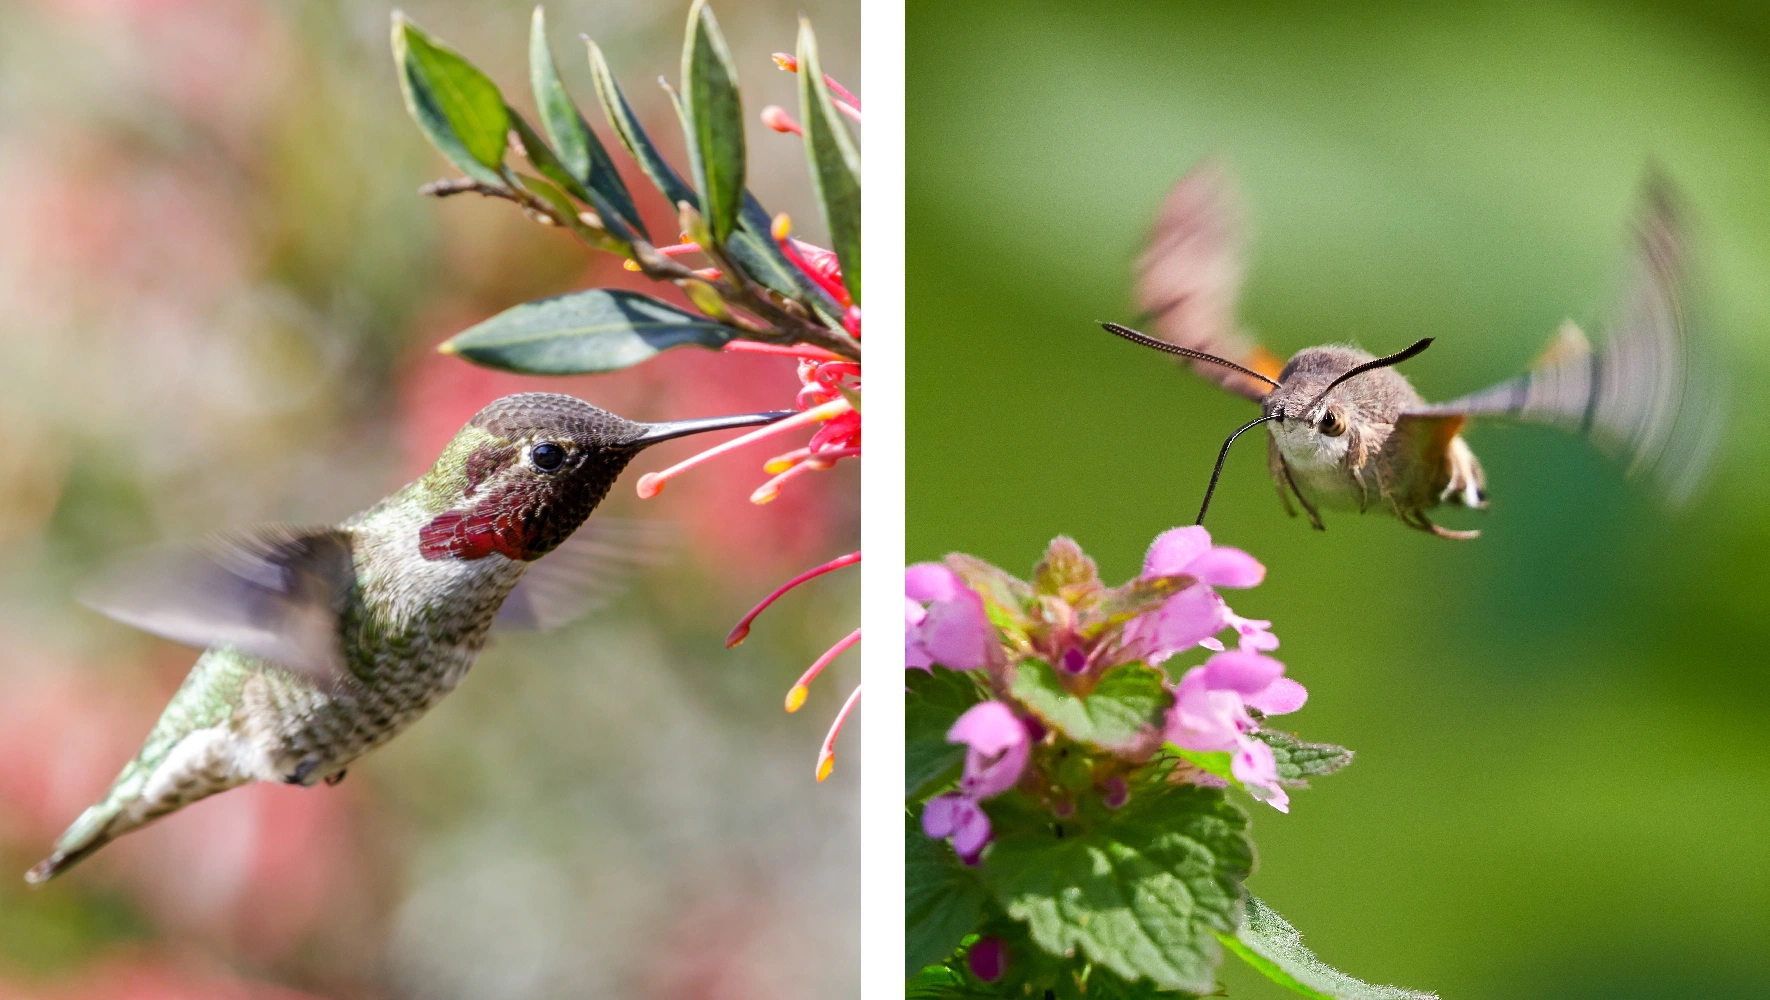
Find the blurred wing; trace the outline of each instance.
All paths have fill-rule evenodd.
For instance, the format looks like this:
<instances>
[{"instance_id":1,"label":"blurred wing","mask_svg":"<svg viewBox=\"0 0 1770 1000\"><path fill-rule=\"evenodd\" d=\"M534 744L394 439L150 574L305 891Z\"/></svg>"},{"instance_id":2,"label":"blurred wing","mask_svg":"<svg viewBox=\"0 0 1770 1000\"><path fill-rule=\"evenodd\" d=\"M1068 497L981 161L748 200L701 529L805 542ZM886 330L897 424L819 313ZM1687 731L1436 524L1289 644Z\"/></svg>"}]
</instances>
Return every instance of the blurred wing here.
<instances>
[{"instance_id":1,"label":"blurred wing","mask_svg":"<svg viewBox=\"0 0 1770 1000\"><path fill-rule=\"evenodd\" d=\"M1626 277L1625 291L1606 342L1596 352L1574 324L1565 324L1529 372L1478 393L1402 416L1398 431L1411 420L1457 415L1501 415L1558 426L1588 436L1603 450L1627 462L1630 475L1650 474L1673 505L1687 501L1703 485L1723 427L1726 397L1723 381L1711 362L1688 342L1686 238L1675 201L1664 180L1650 180L1634 236L1634 252Z\"/></svg>"},{"instance_id":2,"label":"blurred wing","mask_svg":"<svg viewBox=\"0 0 1770 1000\"><path fill-rule=\"evenodd\" d=\"M535 563L511 592L499 612L496 622L499 627L547 630L559 627L610 601L627 587L636 572L666 560L675 543L672 526L654 521L593 517L558 547Z\"/></svg>"},{"instance_id":3,"label":"blurred wing","mask_svg":"<svg viewBox=\"0 0 1770 1000\"><path fill-rule=\"evenodd\" d=\"M1284 364L1237 329L1235 311L1244 269L1242 213L1223 166L1212 160L1195 166L1170 191L1155 222L1148 247L1137 263L1136 293L1138 309L1149 317L1144 326L1149 333L1172 344L1209 353L1277 379ZM1208 362L1190 362L1196 373L1238 394L1258 400L1270 390L1265 384Z\"/></svg>"},{"instance_id":4,"label":"blurred wing","mask_svg":"<svg viewBox=\"0 0 1770 1000\"><path fill-rule=\"evenodd\" d=\"M335 528L295 529L274 526L215 536L204 541L153 546L126 557L94 579L80 594L81 602L116 620L167 639L200 648L231 646L328 685L343 675L338 621L355 581L351 535Z\"/></svg>"}]
</instances>

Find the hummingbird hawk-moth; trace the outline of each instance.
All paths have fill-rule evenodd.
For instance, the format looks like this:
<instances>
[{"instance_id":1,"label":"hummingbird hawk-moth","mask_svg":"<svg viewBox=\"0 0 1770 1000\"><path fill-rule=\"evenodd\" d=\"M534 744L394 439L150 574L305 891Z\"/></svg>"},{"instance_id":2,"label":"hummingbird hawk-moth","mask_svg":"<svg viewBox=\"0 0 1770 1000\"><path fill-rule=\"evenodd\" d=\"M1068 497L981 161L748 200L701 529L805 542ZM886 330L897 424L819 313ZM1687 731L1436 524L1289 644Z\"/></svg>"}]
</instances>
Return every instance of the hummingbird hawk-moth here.
<instances>
[{"instance_id":1,"label":"hummingbird hawk-moth","mask_svg":"<svg viewBox=\"0 0 1770 1000\"><path fill-rule=\"evenodd\" d=\"M1137 269L1136 299L1154 337L1112 322L1103 327L1133 342L1190 359L1195 371L1233 393L1261 403L1262 415L1231 434L1219 455L1197 522L1202 523L1231 443L1242 433L1264 422L1268 432L1268 469L1288 514L1297 515L1293 499L1319 531L1322 509L1385 510L1410 527L1452 539L1475 538L1480 532L1450 530L1430 521L1426 512L1445 503L1486 508L1486 475L1461 433L1472 417L1501 416L1558 426L1581 434L1626 463L1631 473L1650 473L1673 504L1690 498L1704 478L1721 427L1721 394L1710 372L1694 360L1688 341L1686 240L1676 199L1664 179L1649 179L1632 234L1632 251L1623 291L1601 347L1595 350L1572 320L1563 324L1527 373L1449 403L1427 403L1395 367L1433 343L1426 337L1401 352L1380 358L1350 345L1308 347L1284 362L1244 334L1235 318L1235 305L1244 270L1240 214L1223 169L1209 161L1192 170L1171 189Z\"/></svg>"}]
</instances>

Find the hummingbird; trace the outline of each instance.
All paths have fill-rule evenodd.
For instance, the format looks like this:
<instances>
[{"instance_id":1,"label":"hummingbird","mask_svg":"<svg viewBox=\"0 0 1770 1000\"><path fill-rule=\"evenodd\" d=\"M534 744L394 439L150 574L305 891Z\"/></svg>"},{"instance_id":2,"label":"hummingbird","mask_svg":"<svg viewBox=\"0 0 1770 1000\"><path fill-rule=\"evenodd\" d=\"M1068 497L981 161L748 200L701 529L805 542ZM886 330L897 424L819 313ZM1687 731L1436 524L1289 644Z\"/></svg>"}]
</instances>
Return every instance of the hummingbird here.
<instances>
[{"instance_id":1,"label":"hummingbird","mask_svg":"<svg viewBox=\"0 0 1770 1000\"><path fill-rule=\"evenodd\" d=\"M1451 539L1473 539L1480 534L1434 524L1427 512L1445 503L1485 509L1488 499L1485 471L1461 434L1471 418L1499 416L1558 426L1589 438L1601 449L1627 462L1630 473L1651 473L1674 505L1694 495L1712 458L1723 417L1722 392L1689 347L1685 234L1679 206L1666 180L1650 176L1633 229L1630 262L1605 342L1596 351L1577 323L1565 321L1527 372L1490 388L1446 403L1427 403L1395 366L1431 346L1430 336L1384 358L1346 344L1308 347L1284 362L1241 332L1234 311L1244 269L1240 214L1223 167L1208 160L1182 177L1167 196L1137 267L1136 299L1155 336L1115 323L1101 323L1107 331L1144 346L1189 359L1195 371L1231 392L1260 403L1262 415L1230 434L1220 452L1196 522L1202 524L1229 449L1238 435L1262 423L1267 427L1268 470L1288 515L1304 510L1314 528L1323 530L1320 510L1385 511L1409 527Z\"/></svg>"},{"instance_id":2,"label":"hummingbird","mask_svg":"<svg viewBox=\"0 0 1770 1000\"><path fill-rule=\"evenodd\" d=\"M495 619L543 628L559 622L613 559L607 534L584 524L631 460L648 446L687 435L768 423L792 415L790 410L655 423L632 422L569 395L526 393L502 397L482 409L455 435L428 473L336 527L263 527L156 550L120 564L85 597L88 604L128 624L205 650L170 701L136 757L124 767L104 798L81 814L26 880L41 885L126 832L208 796L257 780L307 786L341 780L349 764L400 733L459 683L477 658Z\"/></svg>"}]
</instances>

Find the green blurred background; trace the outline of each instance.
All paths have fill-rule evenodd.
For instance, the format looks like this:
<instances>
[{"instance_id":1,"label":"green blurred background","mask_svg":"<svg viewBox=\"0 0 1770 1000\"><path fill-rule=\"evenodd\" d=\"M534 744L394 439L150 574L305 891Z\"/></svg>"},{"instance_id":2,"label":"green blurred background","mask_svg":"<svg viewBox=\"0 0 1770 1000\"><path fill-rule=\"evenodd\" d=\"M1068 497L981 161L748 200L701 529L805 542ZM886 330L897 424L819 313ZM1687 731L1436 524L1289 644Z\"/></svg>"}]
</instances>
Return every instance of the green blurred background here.
<instances>
[{"instance_id":1,"label":"green blurred background","mask_svg":"<svg viewBox=\"0 0 1770 1000\"><path fill-rule=\"evenodd\" d=\"M1251 887L1297 924L1323 957L1364 978L1441 990L1447 998L1770 997L1770 673L1770 448L1763 433L1770 348L1770 14L1745 4L1206 5L1166 3L970 4L913 0L908 7L909 557L967 551L1026 573L1052 535L1073 534L1117 581L1133 574L1151 537L1194 516L1217 447L1254 409L1093 326L1096 319L1130 320L1130 266L1167 187L1202 155L1223 153L1244 188L1254 236L1243 320L1282 356L1314 343L1350 340L1384 353L1426 334L1440 339L1406 370L1427 398L1447 399L1519 372L1564 317L1600 321L1620 275L1624 230L1648 164L1657 162L1688 195L1706 292L1706 331L1734 376L1733 417L1711 490L1676 517L1582 443L1550 429L1482 424L1466 435L1489 470L1493 508L1441 518L1485 537L1459 544L1408 531L1389 518L1328 513L1325 535L1284 517L1252 438L1231 455L1210 519L1213 535L1266 561L1268 583L1232 600L1239 613L1274 619L1289 671L1312 689L1296 728L1358 750L1356 766L1295 797L1292 816L1254 807L1260 862ZM1287 996L1230 959L1223 976L1233 997Z\"/></svg>"},{"instance_id":2,"label":"green blurred background","mask_svg":"<svg viewBox=\"0 0 1770 1000\"><path fill-rule=\"evenodd\" d=\"M9 1000L294 1000L299 997L519 1000L573 996L731 1000L852 995L858 962L857 756L843 755L830 782L813 783L817 745L859 671L843 657L791 717L780 702L799 671L858 620L855 579L832 575L783 599L736 651L723 649L726 629L787 575L857 547L858 477L852 467L796 480L773 505L748 504L769 453L753 448L698 469L642 505L631 482L705 447L689 441L648 452L597 514L674 523L675 555L639 578L612 607L554 635L497 639L459 690L333 789L254 786L219 795L121 840L49 887L28 893L20 877L131 756L196 654L110 623L73 603L77 582L126 546L266 521L333 522L415 477L473 412L503 393L537 388L571 392L631 418L662 419L786 406L799 387L791 360L676 351L618 375L554 381L501 376L434 353L439 341L519 301L595 284L657 289L499 202L421 199L418 185L451 172L406 117L389 55L389 4L354 0L8 0L0 5L0 819L0 999ZM799 139L765 130L755 118L768 102L796 108L795 83L768 55L792 47L801 10L816 23L829 72L858 83L857 2L714 2L744 80L753 190L809 240L824 241ZM579 33L594 34L654 136L681 165L681 139L658 75L677 76L688 0L562 0L548 5L553 47L566 81L607 143ZM518 0L405 0L407 14L482 65L526 112L529 3ZM616 151L654 234L674 234L674 214Z\"/></svg>"}]
</instances>

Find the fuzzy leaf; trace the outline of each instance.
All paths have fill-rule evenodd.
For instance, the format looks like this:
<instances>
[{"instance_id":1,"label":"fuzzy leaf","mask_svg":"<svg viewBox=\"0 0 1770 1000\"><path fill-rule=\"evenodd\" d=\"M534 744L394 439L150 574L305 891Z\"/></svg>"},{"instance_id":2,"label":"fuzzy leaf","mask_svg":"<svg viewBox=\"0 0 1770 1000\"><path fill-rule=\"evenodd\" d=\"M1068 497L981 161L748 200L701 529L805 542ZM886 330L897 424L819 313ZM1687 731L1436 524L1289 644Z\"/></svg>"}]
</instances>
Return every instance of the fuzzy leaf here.
<instances>
[{"instance_id":1,"label":"fuzzy leaf","mask_svg":"<svg viewBox=\"0 0 1770 1000\"><path fill-rule=\"evenodd\" d=\"M921 791L937 783L943 785L956 778L965 754L965 746L947 742L946 735L961 714L981 700L976 684L968 673L936 666L930 670L911 669L905 671L906 682L905 755L906 797L916 798Z\"/></svg>"},{"instance_id":2,"label":"fuzzy leaf","mask_svg":"<svg viewBox=\"0 0 1770 1000\"><path fill-rule=\"evenodd\" d=\"M1028 606L1034 600L1034 593L1029 585L995 566L970 555L956 553L948 556L944 562L968 587L979 594L984 603L986 612L992 623L1013 635L1023 635L1032 622L1027 613Z\"/></svg>"},{"instance_id":3,"label":"fuzzy leaf","mask_svg":"<svg viewBox=\"0 0 1770 1000\"><path fill-rule=\"evenodd\" d=\"M1048 724L1076 741L1106 748L1121 747L1133 741L1146 727L1161 726L1161 715L1172 703L1172 694L1166 689L1164 673L1141 663L1124 664L1107 671L1085 697L1068 691L1052 666L1040 659L1026 659L1018 664L1010 692Z\"/></svg>"},{"instance_id":4,"label":"fuzzy leaf","mask_svg":"<svg viewBox=\"0 0 1770 1000\"><path fill-rule=\"evenodd\" d=\"M1299 932L1279 915L1256 898L1248 896L1247 919L1234 933L1217 933L1224 945L1274 982L1315 1000L1437 1000L1437 994L1395 987L1368 984L1326 965L1302 944Z\"/></svg>"},{"instance_id":5,"label":"fuzzy leaf","mask_svg":"<svg viewBox=\"0 0 1770 1000\"><path fill-rule=\"evenodd\" d=\"M1242 882L1252 865L1252 846L1247 837L1247 817L1218 790L1175 785L1152 795L1135 797L1125 812L1096 830L1060 823L1039 830L1004 832L988 851L982 866L985 880L1010 916L1027 924L1033 940L1044 950L1059 955L1078 953L1131 981L1146 977L1161 987L1211 993L1220 952L1214 931L1231 932L1242 922Z\"/></svg>"},{"instance_id":6,"label":"fuzzy leaf","mask_svg":"<svg viewBox=\"0 0 1770 1000\"><path fill-rule=\"evenodd\" d=\"M398 12L393 13L392 46L407 109L432 144L469 177L499 187L507 187L500 174L509 126L505 103L494 82L453 49L432 38Z\"/></svg>"},{"instance_id":7,"label":"fuzzy leaf","mask_svg":"<svg viewBox=\"0 0 1770 1000\"><path fill-rule=\"evenodd\" d=\"M949 956L979 924L988 895L977 873L960 862L946 843L926 837L915 817L906 817L905 846L906 976Z\"/></svg>"},{"instance_id":8,"label":"fuzzy leaf","mask_svg":"<svg viewBox=\"0 0 1770 1000\"><path fill-rule=\"evenodd\" d=\"M542 126L562 166L580 187L601 196L626 227L649 239L630 194L605 148L584 119L561 82L547 39L543 7L537 5L532 18L530 44L530 80ZM596 208L611 231L615 230L602 206ZM595 203L568 185L566 189L588 203Z\"/></svg>"},{"instance_id":9,"label":"fuzzy leaf","mask_svg":"<svg viewBox=\"0 0 1770 1000\"><path fill-rule=\"evenodd\" d=\"M736 335L733 329L632 291L592 289L534 301L509 309L455 336L440 349L487 367L528 374L576 374L614 371L639 363L668 348L688 344L717 349Z\"/></svg>"},{"instance_id":10,"label":"fuzzy leaf","mask_svg":"<svg viewBox=\"0 0 1770 1000\"><path fill-rule=\"evenodd\" d=\"M974 979L946 965L931 965L914 971L905 984L905 1000L995 1000L1002 995L997 991L977 985Z\"/></svg>"},{"instance_id":11,"label":"fuzzy leaf","mask_svg":"<svg viewBox=\"0 0 1770 1000\"><path fill-rule=\"evenodd\" d=\"M1059 536L1050 543L1045 554L1034 570L1033 587L1038 594L1059 595L1076 591L1094 591L1102 588L1096 562L1086 555L1075 541L1065 536Z\"/></svg>"},{"instance_id":12,"label":"fuzzy leaf","mask_svg":"<svg viewBox=\"0 0 1770 1000\"><path fill-rule=\"evenodd\" d=\"M1251 735L1269 746L1273 752L1279 777L1286 783L1302 784L1308 777L1332 773L1350 764L1355 756L1353 751L1333 744L1306 742L1286 733L1263 728L1254 731Z\"/></svg>"},{"instance_id":13,"label":"fuzzy leaf","mask_svg":"<svg viewBox=\"0 0 1770 1000\"><path fill-rule=\"evenodd\" d=\"M815 37L808 21L801 19L797 53L799 88L806 148L812 177L848 291L857 305L861 300L861 230L860 157L833 103L819 60Z\"/></svg>"},{"instance_id":14,"label":"fuzzy leaf","mask_svg":"<svg viewBox=\"0 0 1770 1000\"><path fill-rule=\"evenodd\" d=\"M745 164L744 120L735 64L706 0L697 0L691 8L682 59L683 107L687 120L690 161L710 229L716 242L723 246L736 228L744 194Z\"/></svg>"}]
</instances>

